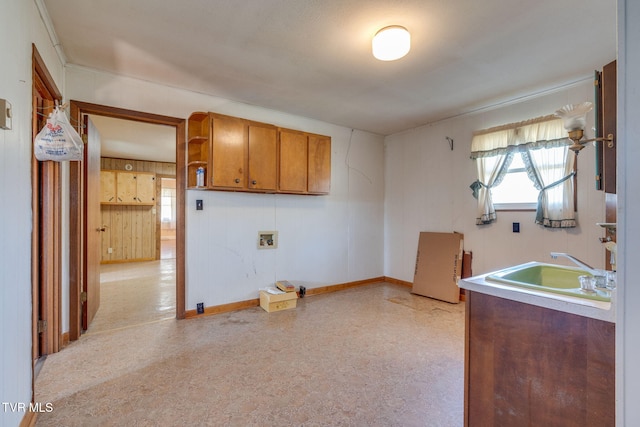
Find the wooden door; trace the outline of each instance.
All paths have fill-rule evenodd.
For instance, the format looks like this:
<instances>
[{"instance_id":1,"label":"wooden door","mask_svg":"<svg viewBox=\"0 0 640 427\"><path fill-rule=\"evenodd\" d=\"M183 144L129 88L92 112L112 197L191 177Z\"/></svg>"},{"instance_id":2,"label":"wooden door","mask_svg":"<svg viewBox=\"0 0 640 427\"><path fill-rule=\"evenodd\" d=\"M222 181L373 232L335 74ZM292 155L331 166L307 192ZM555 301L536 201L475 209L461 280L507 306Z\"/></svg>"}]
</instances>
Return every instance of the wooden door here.
<instances>
[{"instance_id":1,"label":"wooden door","mask_svg":"<svg viewBox=\"0 0 640 427\"><path fill-rule=\"evenodd\" d=\"M100 201L103 203L112 203L116 202L116 175L115 171L100 171L100 195L101 193Z\"/></svg>"},{"instance_id":2,"label":"wooden door","mask_svg":"<svg viewBox=\"0 0 640 427\"><path fill-rule=\"evenodd\" d=\"M280 143L279 158L280 162L279 169L279 191L303 192L307 192L307 158L308 154L307 139L307 135L303 133L289 130L280 130Z\"/></svg>"},{"instance_id":3,"label":"wooden door","mask_svg":"<svg viewBox=\"0 0 640 427\"><path fill-rule=\"evenodd\" d=\"M248 128L248 138L249 150L248 154L249 170L249 178L248 187L252 189L267 190L276 190L276 185L277 177L276 173L277 161L277 132L276 127L265 125L250 124Z\"/></svg>"},{"instance_id":4,"label":"wooden door","mask_svg":"<svg viewBox=\"0 0 640 427\"><path fill-rule=\"evenodd\" d=\"M245 166L246 140L246 125L242 119L226 116L214 115L212 121L212 162L213 166L212 177L212 185L218 187L241 188L245 187L246 183Z\"/></svg>"},{"instance_id":5,"label":"wooden door","mask_svg":"<svg viewBox=\"0 0 640 427\"><path fill-rule=\"evenodd\" d=\"M136 198L137 194L137 190L136 175L132 173L126 172L117 172L116 185L117 195L117 199L119 203L123 203L130 204L137 202Z\"/></svg>"},{"instance_id":6,"label":"wooden door","mask_svg":"<svg viewBox=\"0 0 640 427\"><path fill-rule=\"evenodd\" d=\"M100 303L100 270L101 248L101 234L104 230L101 223L100 196L100 135L88 116L84 116L84 130L87 136L87 144L85 144L84 207L84 216L85 220L83 229L84 247L85 254L84 263L83 292L85 296L82 306L82 329L87 330L99 307Z\"/></svg>"},{"instance_id":7,"label":"wooden door","mask_svg":"<svg viewBox=\"0 0 640 427\"><path fill-rule=\"evenodd\" d=\"M151 173L136 173L136 200L138 203L149 204L155 204L156 194L156 186L155 175Z\"/></svg>"},{"instance_id":8,"label":"wooden door","mask_svg":"<svg viewBox=\"0 0 640 427\"><path fill-rule=\"evenodd\" d=\"M311 193L326 194L330 192L331 174L331 141L330 137L317 135L309 135L308 140L308 191Z\"/></svg>"}]
</instances>

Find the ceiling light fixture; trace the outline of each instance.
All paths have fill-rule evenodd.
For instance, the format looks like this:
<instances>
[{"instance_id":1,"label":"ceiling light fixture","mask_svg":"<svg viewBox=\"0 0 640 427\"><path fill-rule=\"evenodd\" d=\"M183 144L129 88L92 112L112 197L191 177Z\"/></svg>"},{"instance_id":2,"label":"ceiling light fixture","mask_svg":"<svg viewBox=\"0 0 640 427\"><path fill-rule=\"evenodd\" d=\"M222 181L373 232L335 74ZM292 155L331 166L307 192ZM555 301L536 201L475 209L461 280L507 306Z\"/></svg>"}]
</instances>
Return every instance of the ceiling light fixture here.
<instances>
[{"instance_id":1,"label":"ceiling light fixture","mask_svg":"<svg viewBox=\"0 0 640 427\"><path fill-rule=\"evenodd\" d=\"M372 48L373 56L378 59L384 61L391 61L399 59L405 56L410 51L410 34L407 29L401 26L389 26L384 28L383 28L376 33L372 41Z\"/></svg>"},{"instance_id":2,"label":"ceiling light fixture","mask_svg":"<svg viewBox=\"0 0 640 427\"><path fill-rule=\"evenodd\" d=\"M596 141L606 141L608 148L614 148L614 135L611 133L604 137L600 137L588 139L582 139L584 135L584 129L586 125L586 114L592 110L593 106L591 102L583 102L583 103L572 105L567 105L556 111L555 115L563 119L564 127L568 131L569 137L574 143L569 148L577 155L586 143Z\"/></svg>"}]
</instances>

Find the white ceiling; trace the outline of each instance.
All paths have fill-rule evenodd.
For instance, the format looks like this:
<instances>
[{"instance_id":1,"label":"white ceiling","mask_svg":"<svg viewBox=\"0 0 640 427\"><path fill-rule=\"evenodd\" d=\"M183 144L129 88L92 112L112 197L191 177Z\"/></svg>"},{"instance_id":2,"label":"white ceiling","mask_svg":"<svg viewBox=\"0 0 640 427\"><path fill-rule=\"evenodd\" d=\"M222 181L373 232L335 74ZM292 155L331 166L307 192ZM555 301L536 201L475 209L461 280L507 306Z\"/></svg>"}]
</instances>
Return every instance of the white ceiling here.
<instances>
[{"instance_id":1,"label":"white ceiling","mask_svg":"<svg viewBox=\"0 0 640 427\"><path fill-rule=\"evenodd\" d=\"M151 124L96 115L90 115L91 120L100 134L101 140L101 157L109 157L175 163L176 159L176 132L175 127Z\"/></svg>"},{"instance_id":2,"label":"white ceiling","mask_svg":"<svg viewBox=\"0 0 640 427\"><path fill-rule=\"evenodd\" d=\"M616 57L616 0L180 0L40 0L45 5L68 62L299 115L349 127L386 135L584 79ZM391 62L380 62L371 56L371 39L377 30L388 25L404 25L412 34L412 49L405 58Z\"/></svg>"}]
</instances>

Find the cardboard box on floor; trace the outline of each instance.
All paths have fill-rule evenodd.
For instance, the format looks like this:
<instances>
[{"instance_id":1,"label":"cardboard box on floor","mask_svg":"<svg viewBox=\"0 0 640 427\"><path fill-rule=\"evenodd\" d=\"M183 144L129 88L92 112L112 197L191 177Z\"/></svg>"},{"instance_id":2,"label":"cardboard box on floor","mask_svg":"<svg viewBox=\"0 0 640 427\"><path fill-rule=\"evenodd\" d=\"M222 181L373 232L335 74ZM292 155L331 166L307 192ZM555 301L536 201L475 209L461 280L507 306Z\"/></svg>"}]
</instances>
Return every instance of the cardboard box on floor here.
<instances>
[{"instance_id":1,"label":"cardboard box on floor","mask_svg":"<svg viewBox=\"0 0 640 427\"><path fill-rule=\"evenodd\" d=\"M264 310L268 312L272 312L295 308L297 301L297 292L286 292L282 294L271 294L265 291L259 291L260 299L260 305Z\"/></svg>"},{"instance_id":2,"label":"cardboard box on floor","mask_svg":"<svg viewBox=\"0 0 640 427\"><path fill-rule=\"evenodd\" d=\"M420 232L412 293L452 303L460 303L460 289L457 284L461 276L463 253L463 233Z\"/></svg>"}]
</instances>

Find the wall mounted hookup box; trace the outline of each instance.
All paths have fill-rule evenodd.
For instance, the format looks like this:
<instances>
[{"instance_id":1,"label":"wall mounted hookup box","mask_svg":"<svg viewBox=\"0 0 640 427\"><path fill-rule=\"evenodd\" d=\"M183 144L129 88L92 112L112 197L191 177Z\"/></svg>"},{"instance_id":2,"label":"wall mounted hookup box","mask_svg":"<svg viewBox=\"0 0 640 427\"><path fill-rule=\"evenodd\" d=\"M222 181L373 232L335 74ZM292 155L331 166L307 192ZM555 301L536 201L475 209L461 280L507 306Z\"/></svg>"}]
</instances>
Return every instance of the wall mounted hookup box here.
<instances>
[{"instance_id":1,"label":"wall mounted hookup box","mask_svg":"<svg viewBox=\"0 0 640 427\"><path fill-rule=\"evenodd\" d=\"M12 130L12 108L10 103L4 99L0 99L0 129L8 130Z\"/></svg>"},{"instance_id":2,"label":"wall mounted hookup box","mask_svg":"<svg viewBox=\"0 0 640 427\"><path fill-rule=\"evenodd\" d=\"M278 231L259 231L258 234L258 244L257 242L258 249L276 249L278 246Z\"/></svg>"}]
</instances>

